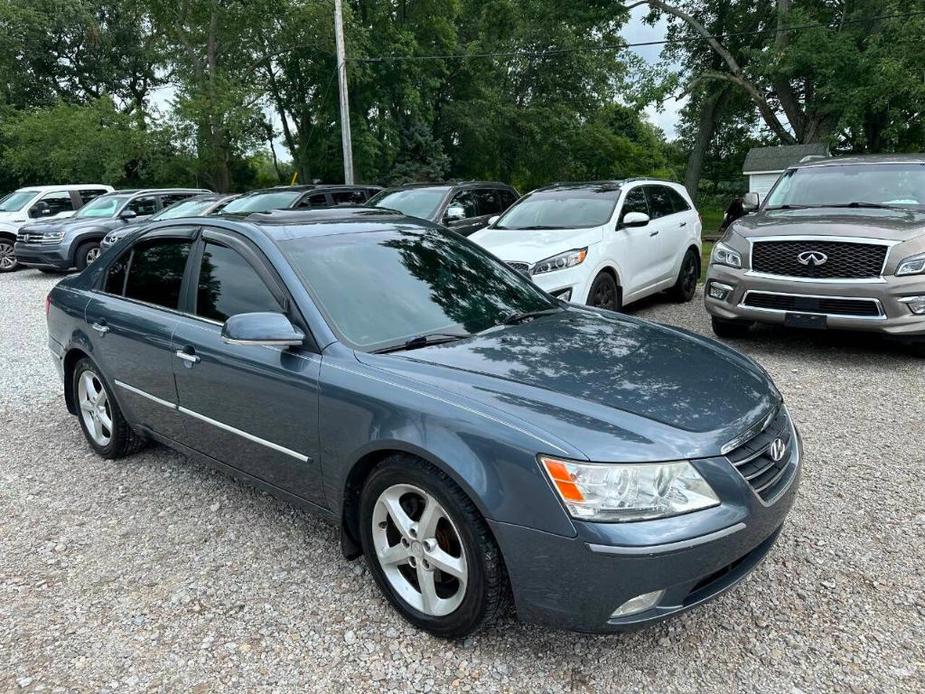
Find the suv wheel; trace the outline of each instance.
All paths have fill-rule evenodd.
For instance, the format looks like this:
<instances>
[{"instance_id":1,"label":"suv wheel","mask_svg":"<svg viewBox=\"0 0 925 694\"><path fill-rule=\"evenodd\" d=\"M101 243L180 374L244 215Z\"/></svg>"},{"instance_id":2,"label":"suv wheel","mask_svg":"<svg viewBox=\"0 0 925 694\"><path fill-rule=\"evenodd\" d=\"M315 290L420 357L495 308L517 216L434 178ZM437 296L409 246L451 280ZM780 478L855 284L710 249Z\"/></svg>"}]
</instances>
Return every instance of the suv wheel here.
<instances>
[{"instance_id":1,"label":"suv wheel","mask_svg":"<svg viewBox=\"0 0 925 694\"><path fill-rule=\"evenodd\" d=\"M622 295L621 291L612 275L607 272L601 272L594 280L589 291L587 305L594 307L602 308L614 311L622 311Z\"/></svg>"},{"instance_id":2,"label":"suv wheel","mask_svg":"<svg viewBox=\"0 0 925 694\"><path fill-rule=\"evenodd\" d=\"M688 302L693 298L700 275L701 270L700 263L700 257L694 249L689 249L685 255L675 284L670 291L673 298L680 302Z\"/></svg>"},{"instance_id":3,"label":"suv wheel","mask_svg":"<svg viewBox=\"0 0 925 694\"><path fill-rule=\"evenodd\" d=\"M85 438L97 454L108 459L120 458L140 450L145 444L145 440L133 431L126 421L97 368L90 359L84 358L78 362L73 373L72 392L78 408L78 416Z\"/></svg>"},{"instance_id":4,"label":"suv wheel","mask_svg":"<svg viewBox=\"0 0 925 694\"><path fill-rule=\"evenodd\" d=\"M75 258L75 263L78 271L81 271L98 258L101 252L100 246L98 241L90 241L82 244L78 247Z\"/></svg>"},{"instance_id":5,"label":"suv wheel","mask_svg":"<svg viewBox=\"0 0 925 694\"><path fill-rule=\"evenodd\" d=\"M484 520L470 500L447 475L423 461L407 455L395 455L378 466L366 482L360 498L360 534L363 551L373 577L390 602L404 618L416 626L440 637L457 638L471 633L500 614L506 594L507 584L500 552Z\"/></svg>"},{"instance_id":6,"label":"suv wheel","mask_svg":"<svg viewBox=\"0 0 925 694\"><path fill-rule=\"evenodd\" d=\"M14 240L3 235L0 239L0 273L11 272L17 269L18 263L15 256L14 247Z\"/></svg>"},{"instance_id":7,"label":"suv wheel","mask_svg":"<svg viewBox=\"0 0 925 694\"><path fill-rule=\"evenodd\" d=\"M754 323L751 321L723 319L714 316L712 319L712 328L715 334L720 337L730 339L742 338L746 336Z\"/></svg>"}]
</instances>

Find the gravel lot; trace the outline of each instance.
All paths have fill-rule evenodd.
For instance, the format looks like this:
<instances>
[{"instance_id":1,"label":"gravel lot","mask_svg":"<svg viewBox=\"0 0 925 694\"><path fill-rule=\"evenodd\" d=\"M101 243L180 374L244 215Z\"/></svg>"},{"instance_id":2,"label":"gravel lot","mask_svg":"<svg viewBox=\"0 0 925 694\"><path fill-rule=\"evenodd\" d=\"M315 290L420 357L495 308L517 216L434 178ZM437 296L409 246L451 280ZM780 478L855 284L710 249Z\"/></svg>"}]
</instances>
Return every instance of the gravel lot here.
<instances>
[{"instance_id":1,"label":"gravel lot","mask_svg":"<svg viewBox=\"0 0 925 694\"><path fill-rule=\"evenodd\" d=\"M0 300L5 317L0 325L0 424L0 690L92 691L213 690L582 691L904 692L925 690L925 508L921 492L925 466L925 363L878 341L763 329L737 347L758 359L773 375L805 437L806 461L801 495L775 550L747 581L728 594L684 616L637 633L602 637L552 631L507 619L500 628L451 644L414 631L387 606L361 563L342 559L335 530L313 517L160 447L121 462L98 460L85 445L76 420L66 415L56 374L47 353L42 299L56 280L30 270L0 276ZM654 302L638 309L639 314L709 334L708 320L699 300L685 306Z\"/></svg>"}]
</instances>

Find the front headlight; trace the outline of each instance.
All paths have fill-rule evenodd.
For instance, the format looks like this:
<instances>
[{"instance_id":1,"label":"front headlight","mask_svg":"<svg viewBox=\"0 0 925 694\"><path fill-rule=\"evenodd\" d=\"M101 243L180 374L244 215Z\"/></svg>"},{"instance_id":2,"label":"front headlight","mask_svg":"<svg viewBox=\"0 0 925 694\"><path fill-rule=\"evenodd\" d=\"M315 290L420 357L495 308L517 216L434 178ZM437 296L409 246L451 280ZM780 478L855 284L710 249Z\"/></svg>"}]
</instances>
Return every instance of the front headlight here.
<instances>
[{"instance_id":1,"label":"front headlight","mask_svg":"<svg viewBox=\"0 0 925 694\"><path fill-rule=\"evenodd\" d=\"M716 264L724 265L735 268L742 268L742 255L725 244L721 242L717 242L713 248L710 261Z\"/></svg>"},{"instance_id":2,"label":"front headlight","mask_svg":"<svg viewBox=\"0 0 925 694\"><path fill-rule=\"evenodd\" d=\"M587 256L587 247L579 249L575 249L547 258L536 263L531 272L532 275L541 274L564 269L576 266L582 263Z\"/></svg>"},{"instance_id":3,"label":"front headlight","mask_svg":"<svg viewBox=\"0 0 925 694\"><path fill-rule=\"evenodd\" d=\"M46 242L60 241L64 238L65 232L63 231L57 231L55 232L50 232L43 235L43 241Z\"/></svg>"},{"instance_id":4,"label":"front headlight","mask_svg":"<svg viewBox=\"0 0 925 694\"><path fill-rule=\"evenodd\" d=\"M715 506L721 503L714 491L689 462L617 464L583 463L540 456L540 461L568 511L575 519L591 521L633 521L668 517Z\"/></svg>"},{"instance_id":5,"label":"front headlight","mask_svg":"<svg viewBox=\"0 0 925 694\"><path fill-rule=\"evenodd\" d=\"M922 254L906 258L900 262L896 272L897 276L925 274L925 254Z\"/></svg>"}]
</instances>

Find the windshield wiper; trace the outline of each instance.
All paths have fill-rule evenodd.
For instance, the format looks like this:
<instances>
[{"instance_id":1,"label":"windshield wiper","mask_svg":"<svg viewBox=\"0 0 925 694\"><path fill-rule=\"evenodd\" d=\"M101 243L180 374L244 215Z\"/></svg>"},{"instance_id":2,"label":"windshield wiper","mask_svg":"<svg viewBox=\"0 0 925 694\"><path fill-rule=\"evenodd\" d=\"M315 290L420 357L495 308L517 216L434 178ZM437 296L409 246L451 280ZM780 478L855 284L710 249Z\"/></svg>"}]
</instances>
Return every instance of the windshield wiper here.
<instances>
[{"instance_id":1,"label":"windshield wiper","mask_svg":"<svg viewBox=\"0 0 925 694\"><path fill-rule=\"evenodd\" d=\"M534 226L524 226L520 227L504 226L496 226L495 228L503 230L553 230L563 228L558 226L542 225L536 225Z\"/></svg>"},{"instance_id":2,"label":"windshield wiper","mask_svg":"<svg viewBox=\"0 0 925 694\"><path fill-rule=\"evenodd\" d=\"M852 201L854 202L828 205L831 207L840 208L861 208L884 209L903 209L903 208L896 206L873 202L859 201Z\"/></svg>"},{"instance_id":3,"label":"windshield wiper","mask_svg":"<svg viewBox=\"0 0 925 694\"><path fill-rule=\"evenodd\" d=\"M783 205L769 206L765 209L770 210L775 210L782 209L787 210L806 209L819 206L795 204L781 204Z\"/></svg>"},{"instance_id":4,"label":"windshield wiper","mask_svg":"<svg viewBox=\"0 0 925 694\"><path fill-rule=\"evenodd\" d=\"M512 325L521 323L534 318L560 312L565 309L559 307L553 307L553 308L524 312L513 313L505 317L501 322L505 325Z\"/></svg>"},{"instance_id":5,"label":"windshield wiper","mask_svg":"<svg viewBox=\"0 0 925 694\"><path fill-rule=\"evenodd\" d=\"M398 351L405 351L461 340L470 337L470 334L458 333L441 333L437 332L413 337L400 344L387 346L373 351L373 353L381 354Z\"/></svg>"}]
</instances>

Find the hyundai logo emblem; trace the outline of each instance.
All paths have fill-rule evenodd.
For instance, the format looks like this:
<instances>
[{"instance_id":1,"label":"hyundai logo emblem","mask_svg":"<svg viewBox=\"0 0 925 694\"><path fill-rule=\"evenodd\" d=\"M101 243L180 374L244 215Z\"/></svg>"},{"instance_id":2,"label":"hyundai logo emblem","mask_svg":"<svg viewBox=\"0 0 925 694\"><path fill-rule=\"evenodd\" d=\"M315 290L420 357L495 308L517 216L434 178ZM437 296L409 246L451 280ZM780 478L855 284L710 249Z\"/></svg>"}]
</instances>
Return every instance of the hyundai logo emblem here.
<instances>
[{"instance_id":1,"label":"hyundai logo emblem","mask_svg":"<svg viewBox=\"0 0 925 694\"><path fill-rule=\"evenodd\" d=\"M779 462L784 456L786 452L786 444L782 439L778 438L774 440L769 449L771 459L775 462Z\"/></svg>"},{"instance_id":2,"label":"hyundai logo emblem","mask_svg":"<svg viewBox=\"0 0 925 694\"><path fill-rule=\"evenodd\" d=\"M827 255L818 251L806 251L798 254L797 258L798 262L807 266L820 266L826 263L828 259Z\"/></svg>"}]
</instances>

